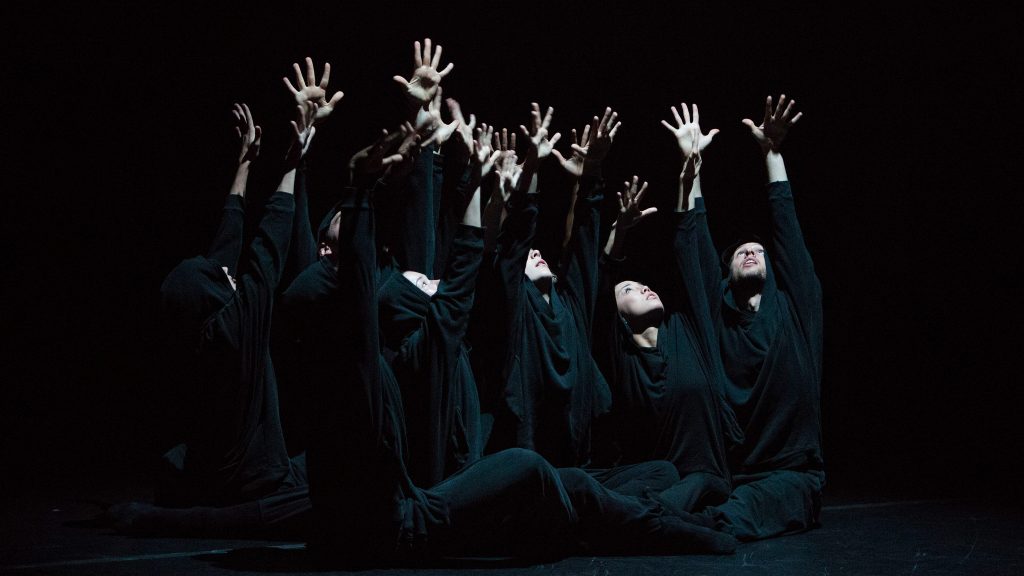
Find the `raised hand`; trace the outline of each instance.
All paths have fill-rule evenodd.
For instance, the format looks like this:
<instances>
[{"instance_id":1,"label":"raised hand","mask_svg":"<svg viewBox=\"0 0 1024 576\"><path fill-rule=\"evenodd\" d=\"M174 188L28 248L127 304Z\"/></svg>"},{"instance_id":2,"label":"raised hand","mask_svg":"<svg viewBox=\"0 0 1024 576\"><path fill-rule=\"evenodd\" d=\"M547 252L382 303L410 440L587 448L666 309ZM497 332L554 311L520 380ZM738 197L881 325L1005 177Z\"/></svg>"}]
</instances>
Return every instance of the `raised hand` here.
<instances>
[{"instance_id":1,"label":"raised hand","mask_svg":"<svg viewBox=\"0 0 1024 576\"><path fill-rule=\"evenodd\" d=\"M318 106L315 102L307 102L297 106L297 113L296 120L291 121L291 125L294 133L293 140L286 157L289 163L296 164L305 156L308 151L316 131L314 123L317 114Z\"/></svg>"},{"instance_id":2,"label":"raised hand","mask_svg":"<svg viewBox=\"0 0 1024 576\"><path fill-rule=\"evenodd\" d=\"M783 93L779 98L778 106L773 109L771 96L767 96L764 117L759 127L750 119L743 119L742 123L749 127L752 134L764 153L773 152L779 152L782 143L790 127L802 117L802 111L793 115L793 109L795 105L795 100L786 101L786 97Z\"/></svg>"},{"instance_id":3,"label":"raised hand","mask_svg":"<svg viewBox=\"0 0 1024 576\"><path fill-rule=\"evenodd\" d=\"M523 167L517 164L517 157L514 151L505 150L500 152L496 160L495 166L499 177L499 187L503 200L507 201L519 184L520 179L523 172Z\"/></svg>"},{"instance_id":4,"label":"raised hand","mask_svg":"<svg viewBox=\"0 0 1024 576\"><path fill-rule=\"evenodd\" d=\"M491 143L494 136L494 128L484 123L482 123L480 128L476 129L475 139L473 143L471 162L476 166L479 173L477 177L482 178L489 174L502 152L494 148Z\"/></svg>"},{"instance_id":5,"label":"raised hand","mask_svg":"<svg viewBox=\"0 0 1024 576\"><path fill-rule=\"evenodd\" d=\"M676 122L676 126L672 126L669 122L662 120L661 122L676 138L683 159L686 160L703 151L710 143L719 130L714 128L706 134L701 133L699 122L699 111L696 103L692 107L692 121L690 112L686 104L681 102L683 117L681 117L675 106L670 107Z\"/></svg>"},{"instance_id":6,"label":"raised hand","mask_svg":"<svg viewBox=\"0 0 1024 576\"><path fill-rule=\"evenodd\" d=\"M363 175L375 175L391 164L402 161L405 156L397 151L407 137L415 132L411 124L406 121L398 131L389 133L386 129L382 130L381 136L371 145L359 151L350 159L349 166L351 179L353 183L357 177Z\"/></svg>"},{"instance_id":7,"label":"raised hand","mask_svg":"<svg viewBox=\"0 0 1024 576\"><path fill-rule=\"evenodd\" d=\"M434 96L426 109L426 117L421 119L422 109L418 112L416 129L422 134L430 134L419 146L423 147L433 143L439 148L456 132L460 125L458 118L447 124L443 122L441 111L442 89L438 86Z\"/></svg>"},{"instance_id":8,"label":"raised hand","mask_svg":"<svg viewBox=\"0 0 1024 576\"><path fill-rule=\"evenodd\" d=\"M521 131L536 151L536 155L538 160L542 159L551 154L554 144L556 144L560 138L560 132L548 139L548 128L553 116L553 107L548 107L546 113L542 116L540 110L540 106L536 103L531 103L531 117L530 128L520 125Z\"/></svg>"},{"instance_id":9,"label":"raised hand","mask_svg":"<svg viewBox=\"0 0 1024 576\"><path fill-rule=\"evenodd\" d=\"M462 112L460 104L454 98L447 98L445 101L453 119L457 124L457 128L458 141L461 145L460 149L466 154L471 154L474 150L474 130L476 126L476 117L472 114L469 115L469 121L467 122Z\"/></svg>"},{"instance_id":10,"label":"raised hand","mask_svg":"<svg viewBox=\"0 0 1024 576\"><path fill-rule=\"evenodd\" d=\"M639 176L634 176L632 180L624 182L624 192L617 193L620 210L614 227L621 232L629 229L651 214L656 213L658 208L652 207L640 210L639 205L649 185L645 180L638 190Z\"/></svg>"},{"instance_id":11,"label":"raised hand","mask_svg":"<svg viewBox=\"0 0 1024 576\"><path fill-rule=\"evenodd\" d=\"M617 119L617 113L608 106L601 118L594 116L590 124L583 128L582 137L578 140L576 130L572 130L573 142L571 146L573 153L569 158L564 157L557 149L553 151L563 168L570 174L577 177L582 175L586 166L598 167L601 161L606 157L621 124Z\"/></svg>"},{"instance_id":12,"label":"raised hand","mask_svg":"<svg viewBox=\"0 0 1024 576\"><path fill-rule=\"evenodd\" d=\"M419 106L424 106L432 100L441 80L453 69L454 65L450 63L442 70L438 70L442 52L442 48L439 44L431 57L431 39L425 38L422 49L419 41L414 42L414 61L415 67L411 78L407 80L398 74L392 78L403 87L410 102Z\"/></svg>"},{"instance_id":13,"label":"raised hand","mask_svg":"<svg viewBox=\"0 0 1024 576\"><path fill-rule=\"evenodd\" d=\"M305 57L306 70L304 78L300 66L296 63L292 63L296 78L296 85L292 84L286 76L282 78L286 86L296 99L297 104L301 105L307 102L316 103L318 107L314 122L319 125L328 118L345 94L340 91L335 92L329 101L326 97L331 68L329 63L325 63L323 72L320 82L316 83L314 66L311 57Z\"/></svg>"},{"instance_id":14,"label":"raised hand","mask_svg":"<svg viewBox=\"0 0 1024 576\"><path fill-rule=\"evenodd\" d=\"M235 118L235 130L240 140L241 148L239 156L239 164L246 162L251 162L257 158L259 154L262 131L260 126L255 125L250 111L246 103L241 104L235 103L234 108L232 113Z\"/></svg>"}]
</instances>

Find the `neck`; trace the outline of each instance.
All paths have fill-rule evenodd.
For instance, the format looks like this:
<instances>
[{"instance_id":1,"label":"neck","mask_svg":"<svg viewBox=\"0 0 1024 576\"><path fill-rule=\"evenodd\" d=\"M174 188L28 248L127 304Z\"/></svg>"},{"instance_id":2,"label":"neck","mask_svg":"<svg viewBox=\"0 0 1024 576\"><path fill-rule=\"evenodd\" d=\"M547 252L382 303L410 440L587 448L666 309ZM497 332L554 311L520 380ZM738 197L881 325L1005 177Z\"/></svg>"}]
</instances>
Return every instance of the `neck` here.
<instances>
[{"instance_id":1,"label":"neck","mask_svg":"<svg viewBox=\"0 0 1024 576\"><path fill-rule=\"evenodd\" d=\"M759 308L762 294L760 288L755 290L749 287L746 287L741 284L733 284L733 290L734 298L737 306L743 310L757 312Z\"/></svg>"},{"instance_id":2,"label":"neck","mask_svg":"<svg viewBox=\"0 0 1024 576\"><path fill-rule=\"evenodd\" d=\"M550 303L550 293L552 286L552 277L542 277L534 281L534 284L538 290L542 293L542 296L546 302Z\"/></svg>"},{"instance_id":3,"label":"neck","mask_svg":"<svg viewBox=\"0 0 1024 576\"><path fill-rule=\"evenodd\" d=\"M632 336L635 343L641 347L652 348L657 346L658 330L657 326L651 326L639 332L634 331Z\"/></svg>"}]
</instances>

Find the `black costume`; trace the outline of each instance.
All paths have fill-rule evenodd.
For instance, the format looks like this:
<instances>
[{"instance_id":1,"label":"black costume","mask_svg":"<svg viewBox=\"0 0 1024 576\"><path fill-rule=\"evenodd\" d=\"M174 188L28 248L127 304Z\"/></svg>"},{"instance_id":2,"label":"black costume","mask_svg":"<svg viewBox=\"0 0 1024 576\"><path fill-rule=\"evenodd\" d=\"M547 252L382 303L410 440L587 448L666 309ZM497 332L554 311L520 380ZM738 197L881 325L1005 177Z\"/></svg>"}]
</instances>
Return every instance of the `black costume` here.
<instances>
[{"instance_id":1,"label":"black costume","mask_svg":"<svg viewBox=\"0 0 1024 576\"><path fill-rule=\"evenodd\" d=\"M707 505L724 501L730 492L729 472L727 458L728 439L735 441L739 438L738 428L722 396L723 375L706 294L702 285L695 230L697 214L703 214L703 204L699 201L696 209L676 214L674 249L675 264L664 302L666 309L658 329L657 346L650 348L639 346L633 338L632 331L616 309L614 286L625 279L618 262L603 257L601 309L606 325L607 353L602 355L613 383L614 411L611 415L624 462L664 459L675 464L682 481L661 494L661 499L678 510L695 511Z\"/></svg>"},{"instance_id":2,"label":"black costume","mask_svg":"<svg viewBox=\"0 0 1024 576\"><path fill-rule=\"evenodd\" d=\"M483 242L482 228L461 225L456 233L444 275L434 295L430 297L401 274L394 274L379 288L380 315L386 350L402 392L409 434L410 474L416 484L432 486L479 458L483 452L480 418L480 402L467 348L463 341L473 300L476 276L480 265Z\"/></svg>"},{"instance_id":3,"label":"black costume","mask_svg":"<svg viewBox=\"0 0 1024 576\"><path fill-rule=\"evenodd\" d=\"M317 387L316 412L312 417L316 432L308 453L311 493L316 521L311 547L327 558L359 563L392 563L443 554L507 554L532 556L561 552L573 526L598 542L647 544L653 549L731 551L732 539L661 512L656 506L607 492L581 470L557 472L535 453L515 448L480 459L427 491L414 486L408 475L403 401L389 363L382 357L378 321L376 250L369 198L358 196L342 208L342 232L337 252L339 267L347 272L338 276L341 323L359 328L345 331L336 349L338 379Z\"/></svg>"},{"instance_id":4,"label":"black costume","mask_svg":"<svg viewBox=\"0 0 1024 576\"><path fill-rule=\"evenodd\" d=\"M779 181L768 184L772 232L772 259L765 258L767 277L762 289L759 310L755 312L738 307L727 279L717 287L712 299L723 360L728 377L726 388L727 398L743 428L745 439L731 454L734 475L734 490L728 502L707 511L743 541L811 528L817 521L824 478L821 438L820 397L822 350L822 290L798 223L789 181ZM717 258L705 224L702 228L703 259L710 263Z\"/></svg>"},{"instance_id":5,"label":"black costume","mask_svg":"<svg viewBox=\"0 0 1024 576\"><path fill-rule=\"evenodd\" d=\"M580 184L581 195L575 206L574 230L560 278L552 282L548 302L524 271L535 235L538 209L534 194L517 194L510 199L507 216L497 240L496 266L501 277L506 341L497 407L492 407L495 419L492 446L512 445L535 450L556 466L584 466L590 463L592 421L610 408L611 398L608 386L591 353L591 330L598 279L599 210L604 182L599 178L585 177Z\"/></svg>"},{"instance_id":6,"label":"black costume","mask_svg":"<svg viewBox=\"0 0 1024 576\"><path fill-rule=\"evenodd\" d=\"M221 266L234 273L240 255L244 215L239 197L228 196L222 226L214 240L209 256L185 260L169 273L161 288L161 304L176 343L180 369L186 375L181 393L196 399L196 408L186 430L186 447L181 474L157 494L157 503L171 506L228 505L255 499L301 484L289 461L280 425L276 382L269 356L270 322L275 291L287 253L295 203L291 194L277 193L271 197L237 275L237 289L233 290Z\"/></svg>"}]
</instances>

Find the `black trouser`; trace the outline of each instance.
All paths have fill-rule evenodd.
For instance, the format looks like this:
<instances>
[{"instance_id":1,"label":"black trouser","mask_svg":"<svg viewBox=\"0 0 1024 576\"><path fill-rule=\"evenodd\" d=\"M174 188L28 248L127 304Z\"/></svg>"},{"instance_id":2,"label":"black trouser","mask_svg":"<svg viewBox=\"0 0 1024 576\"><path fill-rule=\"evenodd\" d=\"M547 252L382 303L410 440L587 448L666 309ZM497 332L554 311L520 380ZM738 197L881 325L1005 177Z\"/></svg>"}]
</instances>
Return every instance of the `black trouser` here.
<instances>
[{"instance_id":1,"label":"black trouser","mask_svg":"<svg viewBox=\"0 0 1024 576\"><path fill-rule=\"evenodd\" d=\"M821 506L821 491L825 482L825 474L817 470L805 471L780 470L748 475L736 475L733 480L735 487L727 501L722 504L706 508L702 513L712 518L725 530L743 542L808 530L817 524Z\"/></svg>"}]
</instances>

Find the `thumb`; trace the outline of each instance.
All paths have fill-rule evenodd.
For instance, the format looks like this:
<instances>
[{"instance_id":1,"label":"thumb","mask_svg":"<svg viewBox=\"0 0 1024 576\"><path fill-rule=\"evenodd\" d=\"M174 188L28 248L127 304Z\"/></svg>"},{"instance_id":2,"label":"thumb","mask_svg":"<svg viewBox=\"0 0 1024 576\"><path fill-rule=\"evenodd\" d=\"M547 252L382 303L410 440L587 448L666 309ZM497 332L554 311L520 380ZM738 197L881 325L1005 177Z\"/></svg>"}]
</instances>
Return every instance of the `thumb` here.
<instances>
[{"instance_id":1,"label":"thumb","mask_svg":"<svg viewBox=\"0 0 1024 576\"><path fill-rule=\"evenodd\" d=\"M393 77L393 80L399 84L404 87L408 87L408 81L403 78L402 76L397 75Z\"/></svg>"}]
</instances>

